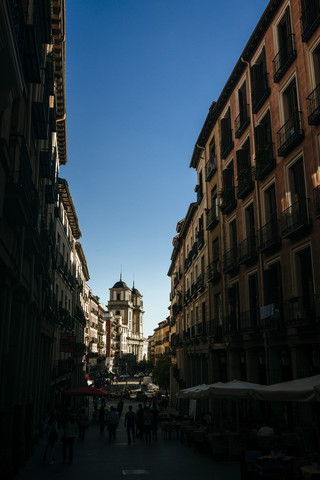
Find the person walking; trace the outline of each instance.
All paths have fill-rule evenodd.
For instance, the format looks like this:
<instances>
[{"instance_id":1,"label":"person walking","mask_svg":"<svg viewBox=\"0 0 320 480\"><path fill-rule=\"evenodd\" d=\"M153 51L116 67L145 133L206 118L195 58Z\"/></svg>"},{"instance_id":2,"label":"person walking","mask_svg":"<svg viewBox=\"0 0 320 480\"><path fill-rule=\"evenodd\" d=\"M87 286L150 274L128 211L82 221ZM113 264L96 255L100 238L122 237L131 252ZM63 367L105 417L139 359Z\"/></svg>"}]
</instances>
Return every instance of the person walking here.
<instances>
[{"instance_id":1,"label":"person walking","mask_svg":"<svg viewBox=\"0 0 320 480\"><path fill-rule=\"evenodd\" d=\"M55 412L53 412L48 419L44 428L47 435L47 444L44 452L43 459L43 463L47 463L51 464L55 463L54 452L55 454L55 449L58 439L58 432L59 430L57 418Z\"/></svg>"},{"instance_id":2,"label":"person walking","mask_svg":"<svg viewBox=\"0 0 320 480\"><path fill-rule=\"evenodd\" d=\"M122 412L124 403L122 398L121 398L118 403L117 407L117 411L119 416L119 420L120 419Z\"/></svg>"},{"instance_id":3,"label":"person walking","mask_svg":"<svg viewBox=\"0 0 320 480\"><path fill-rule=\"evenodd\" d=\"M100 434L103 435L104 431L104 429L106 421L106 417L104 405L101 405L100 409L99 410L99 420L100 430Z\"/></svg>"},{"instance_id":4,"label":"person walking","mask_svg":"<svg viewBox=\"0 0 320 480\"><path fill-rule=\"evenodd\" d=\"M108 416L108 424L109 436L109 440L115 440L116 438L116 430L119 423L119 417L118 413L115 408L116 407L111 407L111 410Z\"/></svg>"},{"instance_id":5,"label":"person walking","mask_svg":"<svg viewBox=\"0 0 320 480\"><path fill-rule=\"evenodd\" d=\"M146 444L151 444L151 438L152 424L153 420L152 413L149 406L145 406L144 410L143 411L143 429L145 437L145 440Z\"/></svg>"},{"instance_id":6,"label":"person walking","mask_svg":"<svg viewBox=\"0 0 320 480\"><path fill-rule=\"evenodd\" d=\"M128 444L130 445L131 443L131 434L133 443L135 443L135 430L136 418L136 414L133 412L132 405L129 406L129 411L125 414L124 425L127 429Z\"/></svg>"},{"instance_id":7,"label":"person walking","mask_svg":"<svg viewBox=\"0 0 320 480\"><path fill-rule=\"evenodd\" d=\"M78 433L78 426L76 422L76 418L75 415L69 415L64 426L64 434L62 438L63 446L63 463L66 463L68 456L69 463L72 463L73 459L74 445L75 439Z\"/></svg>"},{"instance_id":8,"label":"person walking","mask_svg":"<svg viewBox=\"0 0 320 480\"><path fill-rule=\"evenodd\" d=\"M139 438L143 438L143 411L142 404L138 404L138 409L136 413L136 436Z\"/></svg>"},{"instance_id":9,"label":"person walking","mask_svg":"<svg viewBox=\"0 0 320 480\"><path fill-rule=\"evenodd\" d=\"M89 420L87 415L85 409L81 409L78 419L79 433L79 438L80 440L84 440L85 436L85 432L89 425Z\"/></svg>"},{"instance_id":10,"label":"person walking","mask_svg":"<svg viewBox=\"0 0 320 480\"><path fill-rule=\"evenodd\" d=\"M152 405L151 411L152 415L152 437L153 439L157 439L157 435L159 420L159 408L158 403L156 399L154 399Z\"/></svg>"}]
</instances>

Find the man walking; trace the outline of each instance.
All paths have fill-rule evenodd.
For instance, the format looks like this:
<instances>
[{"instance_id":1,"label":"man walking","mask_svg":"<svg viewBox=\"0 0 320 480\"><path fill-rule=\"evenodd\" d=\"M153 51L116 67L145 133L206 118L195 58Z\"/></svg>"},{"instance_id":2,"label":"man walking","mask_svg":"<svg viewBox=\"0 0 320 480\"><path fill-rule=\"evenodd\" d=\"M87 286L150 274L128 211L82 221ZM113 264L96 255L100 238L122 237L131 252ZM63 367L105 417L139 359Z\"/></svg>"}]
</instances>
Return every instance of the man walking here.
<instances>
[{"instance_id":1,"label":"man walking","mask_svg":"<svg viewBox=\"0 0 320 480\"><path fill-rule=\"evenodd\" d=\"M109 436L109 440L115 440L116 438L116 430L119 423L119 417L118 413L114 407L111 407L111 410L108 416L108 422Z\"/></svg>"},{"instance_id":2,"label":"man walking","mask_svg":"<svg viewBox=\"0 0 320 480\"><path fill-rule=\"evenodd\" d=\"M134 444L135 442L135 433L136 415L132 409L132 405L129 406L129 411L127 412L125 416L124 425L127 429L128 444L130 445L131 443L131 433L132 435L132 440Z\"/></svg>"}]
</instances>

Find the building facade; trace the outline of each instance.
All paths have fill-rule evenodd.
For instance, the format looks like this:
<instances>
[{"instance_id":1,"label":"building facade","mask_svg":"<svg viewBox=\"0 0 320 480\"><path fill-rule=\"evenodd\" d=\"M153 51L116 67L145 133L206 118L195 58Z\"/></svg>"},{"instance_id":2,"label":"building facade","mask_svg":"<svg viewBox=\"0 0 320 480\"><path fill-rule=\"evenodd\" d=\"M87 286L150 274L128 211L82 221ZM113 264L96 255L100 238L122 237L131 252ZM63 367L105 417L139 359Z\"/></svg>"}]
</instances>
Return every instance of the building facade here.
<instances>
[{"instance_id":1,"label":"building facade","mask_svg":"<svg viewBox=\"0 0 320 480\"><path fill-rule=\"evenodd\" d=\"M239 379L267 384L308 376L319 372L320 340L319 279L319 120L319 57L320 31L316 19L320 18L319 2L284 1L274 0L269 3L217 101L212 104L194 150L190 164L197 172L198 183L197 192L204 193L190 207L184 220L178 223L169 273L172 282L171 319L171 347L173 363L177 364L175 379L172 383L173 391L184 385ZM202 308L192 297L192 271L194 283L197 278L195 271L198 264L198 275L206 270L204 292L196 291L205 310L195 315L196 306ZM190 253L204 208L204 255L196 244L195 253ZM204 256L204 269L198 262Z\"/></svg>"}]
</instances>

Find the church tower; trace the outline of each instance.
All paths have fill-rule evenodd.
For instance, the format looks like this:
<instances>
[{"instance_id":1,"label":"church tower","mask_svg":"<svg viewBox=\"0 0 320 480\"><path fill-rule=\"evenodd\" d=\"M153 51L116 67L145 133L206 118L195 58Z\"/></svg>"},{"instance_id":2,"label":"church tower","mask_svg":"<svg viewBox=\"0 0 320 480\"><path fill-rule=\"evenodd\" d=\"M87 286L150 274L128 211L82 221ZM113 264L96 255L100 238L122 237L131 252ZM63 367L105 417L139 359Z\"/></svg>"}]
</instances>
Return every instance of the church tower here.
<instances>
[{"instance_id":1,"label":"church tower","mask_svg":"<svg viewBox=\"0 0 320 480\"><path fill-rule=\"evenodd\" d=\"M110 299L108 303L108 310L113 313L117 326L117 345L116 354L118 358L127 361L129 365L134 361L139 362L143 360L143 302L141 293L135 287L133 282L133 289L128 287L126 283L122 279L122 273L120 279L110 290ZM120 365L123 362L119 361Z\"/></svg>"}]
</instances>

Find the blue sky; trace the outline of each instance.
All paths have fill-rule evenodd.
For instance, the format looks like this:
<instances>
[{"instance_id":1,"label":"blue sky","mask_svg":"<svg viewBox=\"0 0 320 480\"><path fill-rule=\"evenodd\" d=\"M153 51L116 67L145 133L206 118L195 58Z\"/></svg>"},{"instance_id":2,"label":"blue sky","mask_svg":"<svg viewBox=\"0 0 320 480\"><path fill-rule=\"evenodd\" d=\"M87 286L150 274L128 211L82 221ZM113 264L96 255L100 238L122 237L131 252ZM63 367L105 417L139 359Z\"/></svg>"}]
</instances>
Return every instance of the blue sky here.
<instances>
[{"instance_id":1,"label":"blue sky","mask_svg":"<svg viewBox=\"0 0 320 480\"><path fill-rule=\"evenodd\" d=\"M105 306L109 299L109 290L119 278L121 267L123 280L131 287L134 279L135 285L144 297L144 336L151 335L160 322L169 315L170 280L167 276L177 222L184 217L191 202L195 201L196 171L189 168L193 149L212 101L217 99L242 51L268 3L266 0L248 0L222 2L215 0L66 0L67 77L67 122L68 164L60 168L60 175L68 180L76 209L82 234L81 240L87 260L90 276L89 285Z\"/></svg>"}]
</instances>

